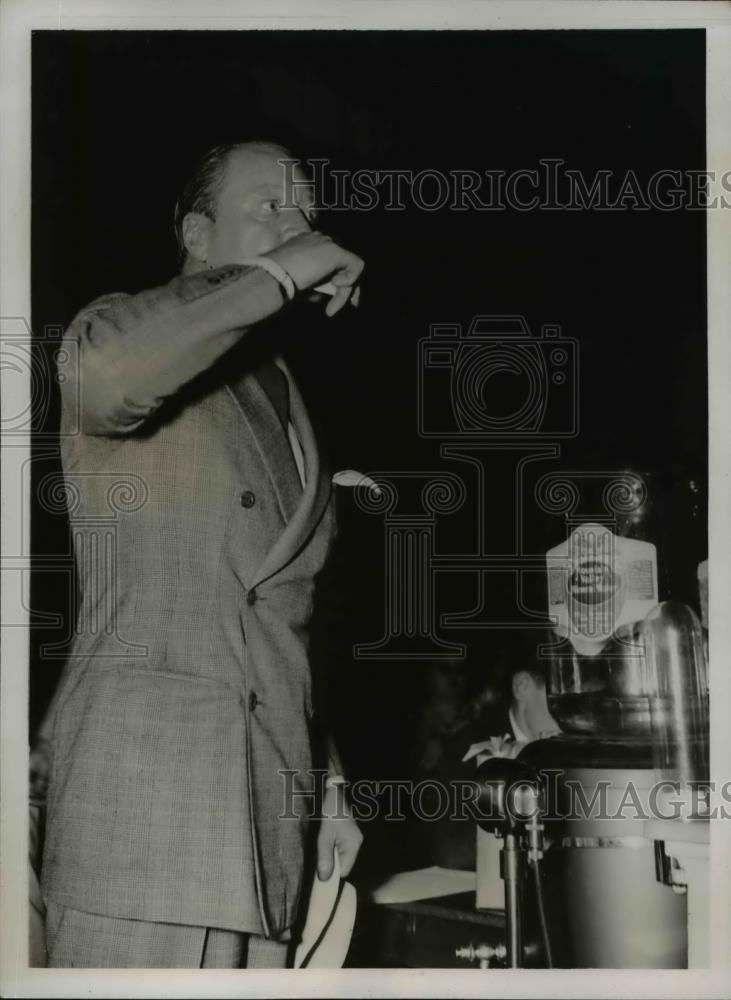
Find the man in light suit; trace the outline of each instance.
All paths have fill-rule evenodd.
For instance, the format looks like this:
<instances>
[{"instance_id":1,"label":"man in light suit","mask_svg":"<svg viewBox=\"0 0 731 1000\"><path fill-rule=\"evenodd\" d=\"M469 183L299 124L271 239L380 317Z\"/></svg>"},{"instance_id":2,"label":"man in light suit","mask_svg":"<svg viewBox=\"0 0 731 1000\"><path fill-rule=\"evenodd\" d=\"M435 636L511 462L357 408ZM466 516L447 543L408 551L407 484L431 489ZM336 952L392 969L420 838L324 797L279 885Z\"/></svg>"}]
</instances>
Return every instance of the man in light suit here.
<instances>
[{"instance_id":1,"label":"man in light suit","mask_svg":"<svg viewBox=\"0 0 731 1000\"><path fill-rule=\"evenodd\" d=\"M204 158L177 206L177 227L184 258L182 272L167 285L134 295L116 294L95 301L77 316L66 334L81 362L62 366L62 458L82 597L77 632L67 667L43 726L34 759L48 762L47 822L42 874L49 965L89 967L282 967L301 895L309 801L304 794L284 803L284 771L294 771L294 792L310 791L312 699L306 637L315 576L323 565L334 530L331 488L301 396L285 363L254 327L325 281L336 289L325 310L332 317L356 294L363 261L312 228L311 189L281 166L287 150L259 141L214 149ZM337 757L332 750L317 848L318 875L328 877L337 849L343 875L351 869L362 838L343 801ZM115 531L103 534L112 514Z\"/></svg>"}]
</instances>

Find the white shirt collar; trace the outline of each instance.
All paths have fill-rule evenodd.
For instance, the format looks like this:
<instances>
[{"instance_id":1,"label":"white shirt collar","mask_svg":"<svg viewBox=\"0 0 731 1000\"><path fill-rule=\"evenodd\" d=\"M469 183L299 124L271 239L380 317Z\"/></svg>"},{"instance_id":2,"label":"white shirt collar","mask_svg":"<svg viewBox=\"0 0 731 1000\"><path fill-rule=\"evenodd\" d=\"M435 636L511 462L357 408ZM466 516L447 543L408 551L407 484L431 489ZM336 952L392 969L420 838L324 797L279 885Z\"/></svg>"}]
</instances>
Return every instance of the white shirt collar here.
<instances>
[{"instance_id":1,"label":"white shirt collar","mask_svg":"<svg viewBox=\"0 0 731 1000\"><path fill-rule=\"evenodd\" d=\"M512 707L509 710L509 719L516 742L530 742L531 738L518 726Z\"/></svg>"}]
</instances>

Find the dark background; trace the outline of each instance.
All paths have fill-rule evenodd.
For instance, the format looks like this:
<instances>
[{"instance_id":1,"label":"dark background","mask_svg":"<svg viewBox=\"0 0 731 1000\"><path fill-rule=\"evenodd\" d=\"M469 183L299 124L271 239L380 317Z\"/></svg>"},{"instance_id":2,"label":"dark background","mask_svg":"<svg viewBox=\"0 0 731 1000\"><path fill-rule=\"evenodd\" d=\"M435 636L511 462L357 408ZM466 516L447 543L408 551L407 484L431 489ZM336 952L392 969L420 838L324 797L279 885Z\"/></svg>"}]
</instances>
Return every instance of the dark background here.
<instances>
[{"instance_id":1,"label":"dark background","mask_svg":"<svg viewBox=\"0 0 731 1000\"><path fill-rule=\"evenodd\" d=\"M303 157L327 156L335 169L536 169L541 158L558 157L590 178L604 168L620 177L631 168L642 181L659 169L702 170L705 165L705 39L703 31L563 31L536 32L36 32L33 39L32 280L34 332L67 324L78 309L100 293L137 290L167 281L176 271L171 210L196 156L212 144L255 136L277 138ZM536 335L542 324L555 323L580 343L580 433L539 469L633 469L647 475L652 488L648 531L660 544L662 594L695 602L695 566L705 555L706 395L705 220L703 211L578 211L426 212L412 206L401 212L324 212L321 225L367 260L362 306L326 323L314 307L301 307L295 331L281 333L312 410L322 425L334 469L468 471L440 456L439 441L420 438L417 431L418 342L435 322L468 323L474 314L523 314ZM373 777L409 774L425 687L434 667L417 661L356 661L352 643L378 641L384 630L383 521L358 510L351 495L338 492L341 533L330 570L338 596L321 615L313 642L316 655L326 650L337 665L329 685L334 728L354 773ZM56 641L58 626L42 625L40 614L66 613L71 581L46 565L67 550L65 517L38 509L33 520L34 553L31 724L35 727L55 683L62 661L41 656L41 644ZM466 645L470 684L478 686L515 639L517 630L461 629L441 633ZM543 551L565 538L565 521L527 510L534 551ZM474 601L473 578L445 579L436 609L463 610ZM495 488L489 495L488 528L499 542L503 523L514 517L514 497ZM499 618L514 620L515 589L496 579L491 600ZM36 448L36 482L55 465ZM53 395L42 426L51 432L58 413ZM453 515L452 529L468 534L474 521Z\"/></svg>"}]
</instances>

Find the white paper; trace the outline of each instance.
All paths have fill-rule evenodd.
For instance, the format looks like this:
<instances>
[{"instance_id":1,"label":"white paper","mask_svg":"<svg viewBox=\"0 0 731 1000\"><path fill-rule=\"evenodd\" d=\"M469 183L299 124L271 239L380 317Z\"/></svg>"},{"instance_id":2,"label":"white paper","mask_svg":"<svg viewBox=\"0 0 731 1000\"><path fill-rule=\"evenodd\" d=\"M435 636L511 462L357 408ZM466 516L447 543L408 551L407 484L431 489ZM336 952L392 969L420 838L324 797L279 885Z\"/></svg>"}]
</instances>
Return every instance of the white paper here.
<instances>
[{"instance_id":1,"label":"white paper","mask_svg":"<svg viewBox=\"0 0 731 1000\"><path fill-rule=\"evenodd\" d=\"M428 868L398 873L390 877L371 892L373 902L381 904L410 902L472 891L476 890L476 873L472 871L457 870L433 866Z\"/></svg>"}]
</instances>

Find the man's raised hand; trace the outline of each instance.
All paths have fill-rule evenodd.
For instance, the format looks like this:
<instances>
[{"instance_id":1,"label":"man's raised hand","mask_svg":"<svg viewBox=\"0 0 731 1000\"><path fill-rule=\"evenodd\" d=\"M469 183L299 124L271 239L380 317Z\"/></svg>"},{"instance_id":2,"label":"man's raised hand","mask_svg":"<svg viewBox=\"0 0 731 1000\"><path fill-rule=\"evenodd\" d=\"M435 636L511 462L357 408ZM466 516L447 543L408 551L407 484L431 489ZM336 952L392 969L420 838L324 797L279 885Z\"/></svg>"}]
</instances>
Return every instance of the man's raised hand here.
<instances>
[{"instance_id":1,"label":"man's raised hand","mask_svg":"<svg viewBox=\"0 0 731 1000\"><path fill-rule=\"evenodd\" d=\"M357 283L365 266L363 260L355 254L341 247L329 237L319 232L307 232L293 237L266 254L288 272L298 290L303 291L329 280L337 289L328 304L325 311L328 316L334 316L352 298L357 301Z\"/></svg>"}]
</instances>

